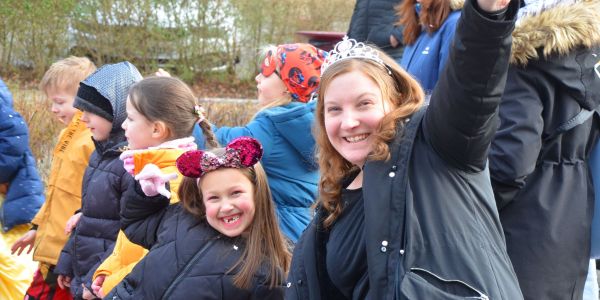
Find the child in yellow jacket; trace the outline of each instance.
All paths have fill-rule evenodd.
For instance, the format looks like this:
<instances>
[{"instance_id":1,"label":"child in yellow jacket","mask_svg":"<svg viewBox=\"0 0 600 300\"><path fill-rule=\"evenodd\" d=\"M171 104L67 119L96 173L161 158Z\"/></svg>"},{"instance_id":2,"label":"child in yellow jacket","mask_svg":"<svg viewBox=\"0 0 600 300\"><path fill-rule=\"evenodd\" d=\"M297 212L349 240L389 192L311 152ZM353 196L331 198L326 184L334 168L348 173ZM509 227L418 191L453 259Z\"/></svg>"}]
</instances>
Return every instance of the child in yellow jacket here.
<instances>
[{"instance_id":1,"label":"child in yellow jacket","mask_svg":"<svg viewBox=\"0 0 600 300\"><path fill-rule=\"evenodd\" d=\"M32 221L33 227L12 245L13 253L21 254L24 249L28 248L27 254L34 248L33 259L39 262L39 267L27 292L27 296L33 299L71 299L69 292L57 288L56 277L52 272L61 251L69 236L65 233L65 226L67 222L81 206L81 191L83 174L87 166L89 158L95 147L91 138L91 133L80 119L82 113L72 106L80 82L96 70L96 66L88 58L72 56L54 63L44 75L39 86L52 103L51 110L60 122L67 126L61 131L53 153L50 175L46 184L46 201Z\"/></svg>"},{"instance_id":2,"label":"child in yellow jacket","mask_svg":"<svg viewBox=\"0 0 600 300\"><path fill-rule=\"evenodd\" d=\"M210 131L210 125L203 118L202 112L191 89L179 79L167 77L149 77L131 86L127 103L127 118L122 126L125 130L129 150L125 151L121 156L127 171L134 176L139 173L147 166L152 165L161 169L163 173L178 173L174 162L184 151L197 148L191 133L199 122L208 144L213 147L217 146L214 136ZM146 254L147 250L130 242L121 230L118 236L113 252L96 270L92 287L94 294L99 297L103 297L125 277ZM177 202L176 192L180 182L179 176L169 182L171 192L164 190L160 192L171 198L171 203Z\"/></svg>"}]
</instances>

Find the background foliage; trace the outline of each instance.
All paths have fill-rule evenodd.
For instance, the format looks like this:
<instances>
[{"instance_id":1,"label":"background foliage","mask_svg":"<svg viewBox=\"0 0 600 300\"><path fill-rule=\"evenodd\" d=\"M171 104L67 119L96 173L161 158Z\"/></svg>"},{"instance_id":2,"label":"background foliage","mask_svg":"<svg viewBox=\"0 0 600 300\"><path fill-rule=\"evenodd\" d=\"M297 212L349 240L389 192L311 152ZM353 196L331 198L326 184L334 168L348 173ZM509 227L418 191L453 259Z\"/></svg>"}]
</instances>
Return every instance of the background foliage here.
<instances>
[{"instance_id":1,"label":"background foliage","mask_svg":"<svg viewBox=\"0 0 600 300\"><path fill-rule=\"evenodd\" d=\"M13 95L14 108L23 116L29 127L29 135L31 149L36 159L39 172L45 182L49 174L52 154L57 137L64 126L59 123L50 111L51 102L39 91L30 89L23 89L9 83L9 87ZM247 123L257 111L256 102L251 101L223 102L201 101L200 102L206 110L207 118L210 122L223 126L239 126Z\"/></svg>"},{"instance_id":2,"label":"background foliage","mask_svg":"<svg viewBox=\"0 0 600 300\"><path fill-rule=\"evenodd\" d=\"M121 60L130 60L144 72L149 72L159 66L167 68L188 81L199 75L218 72L243 78L251 78L256 72L257 55L261 47L268 44L278 44L299 41L300 37L294 34L299 30L346 31L355 1L336 0L143 0L1 0L0 5L0 74L5 76L11 74L26 80L39 78L51 63L70 54L90 56L98 65Z\"/></svg>"}]
</instances>

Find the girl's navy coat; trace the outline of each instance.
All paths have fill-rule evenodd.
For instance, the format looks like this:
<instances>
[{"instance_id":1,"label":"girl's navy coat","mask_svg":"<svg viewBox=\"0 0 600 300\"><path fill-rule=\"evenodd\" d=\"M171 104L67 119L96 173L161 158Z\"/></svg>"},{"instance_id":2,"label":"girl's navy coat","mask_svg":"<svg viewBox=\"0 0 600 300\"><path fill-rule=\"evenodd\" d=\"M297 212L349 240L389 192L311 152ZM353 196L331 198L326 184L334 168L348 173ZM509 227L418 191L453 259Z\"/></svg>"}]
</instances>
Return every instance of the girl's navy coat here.
<instances>
[{"instance_id":1,"label":"girl's navy coat","mask_svg":"<svg viewBox=\"0 0 600 300\"><path fill-rule=\"evenodd\" d=\"M406 127L406 137L400 132L390 147L392 158L387 161L368 161L364 168L363 196L364 200L366 257L368 264L369 290L368 299L522 299L516 276L508 256L487 169L487 152L497 126L497 111L505 83L511 44L512 21L494 21L483 16L475 8L475 0L467 1L460 20L446 70L433 93L430 107L412 116ZM286 295L288 299L331 299L327 294L328 286L323 259L322 220L320 211L295 247ZM519 1L512 1L505 16L509 20L516 14Z\"/></svg>"},{"instance_id":2,"label":"girl's navy coat","mask_svg":"<svg viewBox=\"0 0 600 300\"><path fill-rule=\"evenodd\" d=\"M208 225L205 219L201 219L190 214L179 204L169 205L169 200L163 196L146 197L136 181L135 189L131 189L125 197L126 201L122 215L122 225L128 239L151 250L145 258L138 263L129 275L110 292L106 299L270 299L283 299L283 287L271 289L266 284L266 265L255 276L253 286L248 290L243 290L234 286L233 281L238 269L231 270L240 257L244 249L243 239L226 237Z\"/></svg>"},{"instance_id":3,"label":"girl's navy coat","mask_svg":"<svg viewBox=\"0 0 600 300\"><path fill-rule=\"evenodd\" d=\"M0 221L2 225L2 230L7 231L16 225L29 223L35 215L44 201L43 186L37 171L34 158L29 147L29 134L27 125L20 114L13 109L13 101L12 96L4 82L0 78L0 184L8 183L8 189L3 203L0 209Z\"/></svg>"}]
</instances>

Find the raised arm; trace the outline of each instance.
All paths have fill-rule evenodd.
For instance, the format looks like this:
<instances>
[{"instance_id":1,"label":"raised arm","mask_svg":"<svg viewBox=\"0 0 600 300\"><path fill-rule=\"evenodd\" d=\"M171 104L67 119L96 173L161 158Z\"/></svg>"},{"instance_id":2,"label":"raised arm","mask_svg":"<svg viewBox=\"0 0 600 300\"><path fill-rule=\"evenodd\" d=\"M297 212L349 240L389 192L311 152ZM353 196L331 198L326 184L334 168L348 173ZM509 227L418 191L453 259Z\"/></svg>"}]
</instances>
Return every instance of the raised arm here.
<instances>
[{"instance_id":1,"label":"raised arm","mask_svg":"<svg viewBox=\"0 0 600 300\"><path fill-rule=\"evenodd\" d=\"M446 68L432 94L430 106L424 120L424 130L428 139L438 154L452 166L466 171L477 172L485 169L488 149L497 126L496 114L505 85L512 39L511 34L514 28L514 21L519 5L518 1L469 0L465 4L450 52Z\"/></svg>"},{"instance_id":2,"label":"raised arm","mask_svg":"<svg viewBox=\"0 0 600 300\"><path fill-rule=\"evenodd\" d=\"M478 6L485 12L491 13L496 12L503 10L508 7L508 6L511 1L509 0L477 0ZM519 2L517 1L512 1L515 2Z\"/></svg>"}]
</instances>

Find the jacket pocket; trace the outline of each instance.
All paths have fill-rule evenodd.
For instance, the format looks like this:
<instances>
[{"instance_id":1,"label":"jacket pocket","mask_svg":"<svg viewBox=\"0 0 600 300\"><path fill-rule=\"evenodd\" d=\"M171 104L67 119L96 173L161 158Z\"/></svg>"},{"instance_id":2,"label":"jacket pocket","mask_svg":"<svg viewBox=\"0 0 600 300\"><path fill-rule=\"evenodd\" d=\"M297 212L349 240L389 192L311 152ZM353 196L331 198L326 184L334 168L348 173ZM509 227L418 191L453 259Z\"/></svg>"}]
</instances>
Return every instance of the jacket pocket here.
<instances>
[{"instance_id":1,"label":"jacket pocket","mask_svg":"<svg viewBox=\"0 0 600 300\"><path fill-rule=\"evenodd\" d=\"M488 296L465 282L458 280L451 280L443 278L427 270L419 268L412 268L405 275L401 282L396 284L396 291L400 299L426 299L431 300L454 299L476 299L489 300Z\"/></svg>"}]
</instances>

